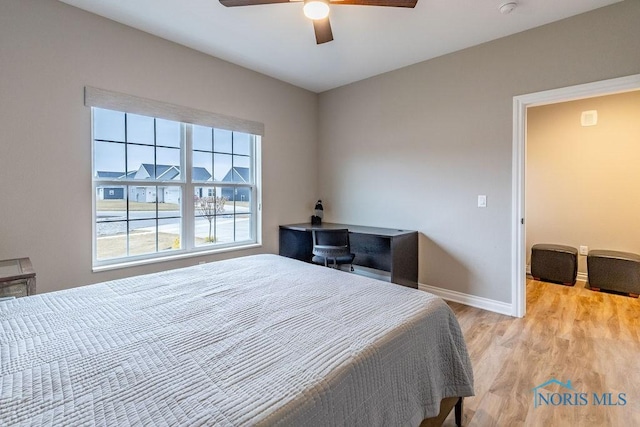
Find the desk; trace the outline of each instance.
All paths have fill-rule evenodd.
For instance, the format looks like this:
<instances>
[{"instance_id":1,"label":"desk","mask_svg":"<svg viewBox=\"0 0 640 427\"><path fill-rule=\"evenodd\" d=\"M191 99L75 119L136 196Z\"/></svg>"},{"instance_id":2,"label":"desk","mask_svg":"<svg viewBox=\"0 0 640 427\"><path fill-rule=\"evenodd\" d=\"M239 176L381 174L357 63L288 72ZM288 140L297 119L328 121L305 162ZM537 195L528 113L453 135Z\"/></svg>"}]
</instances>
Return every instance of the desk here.
<instances>
[{"instance_id":1,"label":"desk","mask_svg":"<svg viewBox=\"0 0 640 427\"><path fill-rule=\"evenodd\" d=\"M414 288L418 288L418 231L413 231L362 226L345 224L325 223L318 225L312 225L308 223L281 225L279 235L279 254L307 262L311 262L313 245L312 240L311 229L348 229L350 233L351 252L355 254L354 264L388 272L391 274L391 282Z\"/></svg>"}]
</instances>

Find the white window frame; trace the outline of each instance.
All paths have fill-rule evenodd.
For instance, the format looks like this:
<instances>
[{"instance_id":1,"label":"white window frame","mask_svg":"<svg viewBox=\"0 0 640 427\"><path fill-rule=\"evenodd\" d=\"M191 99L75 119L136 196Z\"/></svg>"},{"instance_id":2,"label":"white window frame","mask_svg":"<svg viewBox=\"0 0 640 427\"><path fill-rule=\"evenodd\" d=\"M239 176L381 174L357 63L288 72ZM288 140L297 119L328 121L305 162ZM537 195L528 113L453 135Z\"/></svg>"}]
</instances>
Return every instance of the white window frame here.
<instances>
[{"instance_id":1,"label":"white window frame","mask_svg":"<svg viewBox=\"0 0 640 427\"><path fill-rule=\"evenodd\" d=\"M110 180L100 179L94 176L95 169L93 152L94 144L93 108L91 110L92 180L92 265L93 271L102 271L171 260L262 247L261 156L261 138L264 133L263 124L151 100L90 87L85 87L85 105L89 107L101 108L128 113L181 122L182 129L181 146L181 181L148 180ZM151 186L172 186L181 188L181 249L169 251L102 260L97 260L96 211L96 200L97 188L104 185L125 186L140 186L142 183ZM253 238L247 241L195 246L195 205L188 202L196 187L212 187L251 188L252 204L252 211L250 228ZM229 182L192 182L192 163L193 156L191 131L193 125L198 125L252 134L251 170L253 175L253 183L249 185Z\"/></svg>"}]
</instances>

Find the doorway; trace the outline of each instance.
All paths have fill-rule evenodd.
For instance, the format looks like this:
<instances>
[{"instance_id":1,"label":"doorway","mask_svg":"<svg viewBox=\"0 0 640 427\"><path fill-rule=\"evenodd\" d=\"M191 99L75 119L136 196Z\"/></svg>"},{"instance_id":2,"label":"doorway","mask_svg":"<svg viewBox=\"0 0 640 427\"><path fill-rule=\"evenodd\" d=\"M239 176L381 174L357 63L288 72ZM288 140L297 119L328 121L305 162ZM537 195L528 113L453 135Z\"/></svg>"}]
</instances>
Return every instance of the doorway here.
<instances>
[{"instance_id":1,"label":"doorway","mask_svg":"<svg viewBox=\"0 0 640 427\"><path fill-rule=\"evenodd\" d=\"M526 156L526 140L527 108L532 107L637 90L640 90L640 74L630 76L585 84L529 94L513 97L513 138L512 179L512 315L516 317L523 317L526 313L526 249L525 245L526 235L525 200Z\"/></svg>"}]
</instances>

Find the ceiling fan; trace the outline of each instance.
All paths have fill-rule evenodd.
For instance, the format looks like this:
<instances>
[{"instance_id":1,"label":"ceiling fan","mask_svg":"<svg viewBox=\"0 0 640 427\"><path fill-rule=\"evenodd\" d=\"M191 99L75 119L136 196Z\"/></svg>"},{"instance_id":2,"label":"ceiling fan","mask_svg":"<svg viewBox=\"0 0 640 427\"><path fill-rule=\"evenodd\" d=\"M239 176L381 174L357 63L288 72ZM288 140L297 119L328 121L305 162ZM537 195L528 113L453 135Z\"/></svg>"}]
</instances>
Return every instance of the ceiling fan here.
<instances>
[{"instance_id":1,"label":"ceiling fan","mask_svg":"<svg viewBox=\"0 0 640 427\"><path fill-rule=\"evenodd\" d=\"M329 20L329 4L341 5L383 6L390 7L395 7L414 8L419 0L219 0L221 4L227 7L258 5L281 3L298 2L304 1L304 15L313 20L314 28L317 44L329 42L333 40L333 36Z\"/></svg>"}]
</instances>

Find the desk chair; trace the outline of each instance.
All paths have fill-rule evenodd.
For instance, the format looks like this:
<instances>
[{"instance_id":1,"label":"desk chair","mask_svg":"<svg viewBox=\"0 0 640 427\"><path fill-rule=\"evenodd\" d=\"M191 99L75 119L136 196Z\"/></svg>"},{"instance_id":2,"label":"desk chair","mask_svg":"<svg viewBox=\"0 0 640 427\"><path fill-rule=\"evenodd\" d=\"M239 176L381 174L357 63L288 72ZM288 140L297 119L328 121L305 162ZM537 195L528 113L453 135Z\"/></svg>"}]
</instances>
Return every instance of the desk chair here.
<instances>
[{"instance_id":1,"label":"desk chair","mask_svg":"<svg viewBox=\"0 0 640 427\"><path fill-rule=\"evenodd\" d=\"M312 262L326 266L331 260L334 268L344 264L350 264L350 270L354 272L353 263L355 256L350 250L349 233L348 229L312 229L313 251L313 255Z\"/></svg>"}]
</instances>

